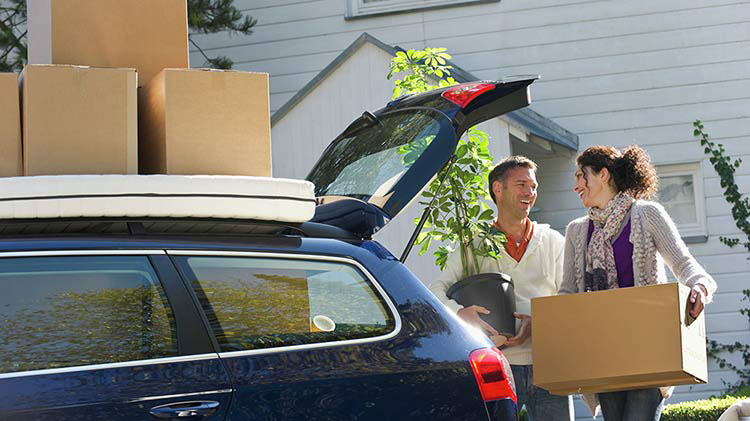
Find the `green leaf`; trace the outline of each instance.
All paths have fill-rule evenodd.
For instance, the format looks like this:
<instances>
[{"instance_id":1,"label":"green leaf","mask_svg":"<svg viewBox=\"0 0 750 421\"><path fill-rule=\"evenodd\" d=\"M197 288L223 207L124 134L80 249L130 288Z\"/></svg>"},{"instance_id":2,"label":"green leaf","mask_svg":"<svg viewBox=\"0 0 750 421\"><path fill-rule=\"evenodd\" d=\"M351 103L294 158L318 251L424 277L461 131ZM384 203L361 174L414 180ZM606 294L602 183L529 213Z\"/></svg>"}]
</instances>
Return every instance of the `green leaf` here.
<instances>
[{"instance_id":1,"label":"green leaf","mask_svg":"<svg viewBox=\"0 0 750 421\"><path fill-rule=\"evenodd\" d=\"M430 246L432 238L430 237L426 237L426 241L423 242L420 250L419 255L421 255L425 254L428 250Z\"/></svg>"},{"instance_id":2,"label":"green leaf","mask_svg":"<svg viewBox=\"0 0 750 421\"><path fill-rule=\"evenodd\" d=\"M487 209L480 214L478 218L480 220L485 220L494 219L494 213L492 209Z\"/></svg>"}]
</instances>

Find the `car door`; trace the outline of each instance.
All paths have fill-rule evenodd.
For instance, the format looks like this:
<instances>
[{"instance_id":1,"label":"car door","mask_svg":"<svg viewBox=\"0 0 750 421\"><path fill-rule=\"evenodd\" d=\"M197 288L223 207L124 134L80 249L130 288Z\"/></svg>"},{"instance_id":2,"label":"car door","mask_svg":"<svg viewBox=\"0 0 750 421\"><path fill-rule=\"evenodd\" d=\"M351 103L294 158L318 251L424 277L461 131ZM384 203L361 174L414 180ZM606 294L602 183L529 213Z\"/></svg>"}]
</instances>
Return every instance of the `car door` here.
<instances>
[{"instance_id":1,"label":"car door","mask_svg":"<svg viewBox=\"0 0 750 421\"><path fill-rule=\"evenodd\" d=\"M401 317L386 293L365 268L352 259L328 256L285 253L186 251L169 251L183 276L194 291L218 342L221 357L228 367L236 391L227 420L318 419L339 420L362 419L376 420L397 417L431 417L435 419L455 419L450 398L456 391L476 389L475 379L470 375L468 361L457 363L469 375L456 375L456 365L416 356L414 338L398 336L402 326ZM478 394L470 406L461 401L462 415L477 419L487 415ZM444 379L458 379L453 384Z\"/></svg>"},{"instance_id":2,"label":"car door","mask_svg":"<svg viewBox=\"0 0 750 421\"><path fill-rule=\"evenodd\" d=\"M193 415L193 419L224 420L231 398L232 390L227 372L213 349L197 310L164 251L100 251L68 251L0 253L0 338L0 419L7 420L151 420Z\"/></svg>"}]
</instances>

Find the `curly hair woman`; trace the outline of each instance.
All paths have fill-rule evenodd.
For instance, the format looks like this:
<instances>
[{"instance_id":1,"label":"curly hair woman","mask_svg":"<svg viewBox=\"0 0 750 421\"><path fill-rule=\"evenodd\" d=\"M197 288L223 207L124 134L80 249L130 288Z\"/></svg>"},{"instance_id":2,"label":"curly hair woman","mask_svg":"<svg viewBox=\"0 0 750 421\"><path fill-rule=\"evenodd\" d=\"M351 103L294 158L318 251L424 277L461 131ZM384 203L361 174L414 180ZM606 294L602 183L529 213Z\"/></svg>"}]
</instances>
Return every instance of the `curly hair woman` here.
<instances>
[{"instance_id":1,"label":"curly hair woman","mask_svg":"<svg viewBox=\"0 0 750 421\"><path fill-rule=\"evenodd\" d=\"M667 282L663 262L667 264L677 280L692 288L690 298L692 315L697 317L716 291L716 283L695 260L682 240L672 220L661 205L647 199L657 192L658 178L646 152L638 146L629 146L622 152L612 146L591 146L578 156L574 190L588 211L587 215L571 222L567 228L561 294L648 285ZM671 394L672 388L644 389L601 393L584 397L593 413L599 401L605 420L658 420L665 400Z\"/></svg>"}]
</instances>

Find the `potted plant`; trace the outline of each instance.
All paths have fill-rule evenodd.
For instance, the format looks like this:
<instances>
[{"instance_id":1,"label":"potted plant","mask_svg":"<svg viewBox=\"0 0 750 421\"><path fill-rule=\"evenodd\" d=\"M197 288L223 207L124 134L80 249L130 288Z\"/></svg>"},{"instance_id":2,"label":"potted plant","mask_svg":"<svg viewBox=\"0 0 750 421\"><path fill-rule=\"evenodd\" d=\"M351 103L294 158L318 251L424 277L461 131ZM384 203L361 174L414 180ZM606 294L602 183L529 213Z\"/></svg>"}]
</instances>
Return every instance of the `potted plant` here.
<instances>
[{"instance_id":1,"label":"potted plant","mask_svg":"<svg viewBox=\"0 0 750 421\"><path fill-rule=\"evenodd\" d=\"M447 165L422 194L424 200L419 203L427 206L423 217L414 221L424 229L416 238L416 244L421 245L419 255L428 252L433 240L442 243L435 252L436 264L444 271L449 253L460 252L463 277L447 291L447 296L464 306L479 305L491 311L489 315L479 316L504 335L515 336L515 298L512 281L508 275L500 273L480 273L479 257L502 258L501 252L507 237L493 225L494 212L487 203L490 199L487 187L487 177L492 168L493 159L488 149L489 135L475 128L471 128L461 137L451 164ZM403 78L395 80L394 98L404 94L418 93L456 84L450 73L451 66L447 64L450 57L443 48L401 51L392 60L388 76L390 80L395 74L404 74ZM402 150L405 160L409 159L411 150Z\"/></svg>"}]
</instances>

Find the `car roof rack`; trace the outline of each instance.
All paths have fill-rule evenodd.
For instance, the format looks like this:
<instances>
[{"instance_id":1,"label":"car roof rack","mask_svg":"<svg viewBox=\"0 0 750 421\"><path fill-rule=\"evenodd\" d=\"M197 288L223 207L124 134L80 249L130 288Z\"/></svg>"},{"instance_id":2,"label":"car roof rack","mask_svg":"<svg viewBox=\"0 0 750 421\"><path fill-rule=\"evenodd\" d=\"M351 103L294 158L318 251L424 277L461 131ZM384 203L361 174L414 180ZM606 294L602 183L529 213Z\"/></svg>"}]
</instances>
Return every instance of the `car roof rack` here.
<instances>
[{"instance_id":1,"label":"car roof rack","mask_svg":"<svg viewBox=\"0 0 750 421\"><path fill-rule=\"evenodd\" d=\"M31 219L0 219L0 238L35 236L63 236L86 235L137 236L141 237L154 236L215 235L226 236L292 236L318 238L329 238L353 240L360 238L345 230L330 225L311 222L297 223L283 223L271 221L235 219L201 218L35 218Z\"/></svg>"}]
</instances>

